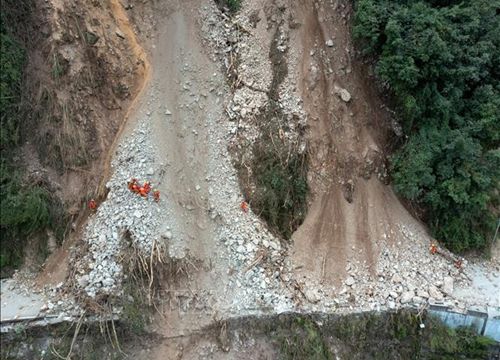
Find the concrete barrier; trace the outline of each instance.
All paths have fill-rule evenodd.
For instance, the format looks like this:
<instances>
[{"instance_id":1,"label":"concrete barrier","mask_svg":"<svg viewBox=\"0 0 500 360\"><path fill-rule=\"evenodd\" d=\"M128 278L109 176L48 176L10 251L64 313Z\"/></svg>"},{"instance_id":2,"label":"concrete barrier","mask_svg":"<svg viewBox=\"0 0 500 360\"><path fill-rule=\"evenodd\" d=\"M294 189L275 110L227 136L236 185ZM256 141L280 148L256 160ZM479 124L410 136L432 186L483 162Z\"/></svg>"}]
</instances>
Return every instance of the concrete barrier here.
<instances>
[{"instance_id":1,"label":"concrete barrier","mask_svg":"<svg viewBox=\"0 0 500 360\"><path fill-rule=\"evenodd\" d=\"M451 328L456 328L462 326L469 326L475 329L478 334L490 337L496 341L500 342L500 309L489 308L485 311L468 310L467 312L463 313L452 311L446 306L431 305L428 310L431 315L438 318Z\"/></svg>"}]
</instances>

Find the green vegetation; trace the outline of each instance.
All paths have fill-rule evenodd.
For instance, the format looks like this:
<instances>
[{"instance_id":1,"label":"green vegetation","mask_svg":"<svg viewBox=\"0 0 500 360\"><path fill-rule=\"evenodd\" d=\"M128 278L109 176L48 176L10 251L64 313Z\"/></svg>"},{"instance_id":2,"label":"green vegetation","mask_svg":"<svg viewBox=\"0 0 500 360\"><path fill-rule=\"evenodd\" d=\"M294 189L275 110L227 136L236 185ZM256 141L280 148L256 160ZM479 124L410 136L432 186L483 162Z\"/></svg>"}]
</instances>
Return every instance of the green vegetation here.
<instances>
[{"instance_id":1,"label":"green vegetation","mask_svg":"<svg viewBox=\"0 0 500 360\"><path fill-rule=\"evenodd\" d=\"M251 202L252 206L266 221L268 225L282 235L285 239L289 239L293 233L303 221L306 214L306 201L307 189L306 170L306 155L291 151L282 144L276 132L268 129L254 146L252 168L256 183L256 189Z\"/></svg>"},{"instance_id":2,"label":"green vegetation","mask_svg":"<svg viewBox=\"0 0 500 360\"><path fill-rule=\"evenodd\" d=\"M418 316L414 313L406 311L396 313L380 314L375 313L343 316L322 317L319 321L316 317L298 316L288 319L273 321L267 332L278 344L280 352L280 358L285 360L300 359L331 359L335 358L387 360L392 359L448 360L457 359L485 359L495 348L495 341L477 334L469 328L450 329L444 325L437 319L426 315ZM425 324L425 329L420 328L421 321Z\"/></svg>"},{"instance_id":3,"label":"green vegetation","mask_svg":"<svg viewBox=\"0 0 500 360\"><path fill-rule=\"evenodd\" d=\"M254 183L244 184L248 199L253 210L265 220L270 229L279 234L285 239L289 239L293 233L303 222L307 211L307 195L308 191L307 178L307 152L299 152L297 141L287 140L283 134L289 130L288 120L278 102L279 98L278 89L288 73L288 68L286 60L286 52L278 51L278 46L280 34L277 27L270 50L269 57L272 64L273 76L272 81L268 94L268 103L262 110L262 114L259 119L261 133L259 139L255 142L252 150L253 154L251 165L251 171L244 165L240 166L240 179L246 179L253 178Z\"/></svg>"},{"instance_id":4,"label":"green vegetation","mask_svg":"<svg viewBox=\"0 0 500 360\"><path fill-rule=\"evenodd\" d=\"M230 10L229 11L233 12L237 12L241 7L241 0L215 0L215 1L219 7L225 7Z\"/></svg>"},{"instance_id":5,"label":"green vegetation","mask_svg":"<svg viewBox=\"0 0 500 360\"><path fill-rule=\"evenodd\" d=\"M4 149L8 146L17 144L19 137L18 131L20 118L21 86L24 65L26 60L25 50L19 42L13 36L7 24L7 16L6 12L2 11L0 17L0 114L1 120L0 143L0 149Z\"/></svg>"},{"instance_id":6,"label":"green vegetation","mask_svg":"<svg viewBox=\"0 0 500 360\"><path fill-rule=\"evenodd\" d=\"M2 10L0 18L0 108L1 119L0 128L0 188L1 192L0 207L1 214L0 221L0 269L18 267L21 263L23 252L23 248L26 238L48 227L55 228L55 223L60 224L56 219L60 219L60 205L51 197L42 184L34 183L25 179L22 174L24 170L20 167L14 157L20 141L20 128L26 113L22 100L23 78L26 59L26 52L21 41L18 41L16 35L19 30L18 26L28 19L29 4L25 3L21 7L17 2L9 1L2 1Z\"/></svg>"},{"instance_id":7,"label":"green vegetation","mask_svg":"<svg viewBox=\"0 0 500 360\"><path fill-rule=\"evenodd\" d=\"M456 252L485 248L492 237L499 213L500 153L500 24L498 20L499 2L486 0L462 1L418 0L412 1L396 0L357 0L353 33L367 55L376 58L376 75L392 92L403 128L408 137L392 157L392 175L396 191L421 208L434 236Z\"/></svg>"},{"instance_id":8,"label":"green vegetation","mask_svg":"<svg viewBox=\"0 0 500 360\"><path fill-rule=\"evenodd\" d=\"M241 6L241 0L226 0L227 5L230 10L234 12L239 10Z\"/></svg>"},{"instance_id":9,"label":"green vegetation","mask_svg":"<svg viewBox=\"0 0 500 360\"><path fill-rule=\"evenodd\" d=\"M308 359L313 360L334 359L326 344L317 325L307 317L298 317L292 322L289 333L278 332L276 338L279 343L280 352L283 359Z\"/></svg>"},{"instance_id":10,"label":"green vegetation","mask_svg":"<svg viewBox=\"0 0 500 360\"><path fill-rule=\"evenodd\" d=\"M121 319L123 326L129 330L132 334L140 336L146 334L146 326L150 320L151 314L151 310L148 304L148 299L146 299L148 293L147 285L144 284L145 279L139 282L137 280L133 275L128 275L127 279L124 283L124 293L127 296L123 296L119 301L123 309Z\"/></svg>"},{"instance_id":11,"label":"green vegetation","mask_svg":"<svg viewBox=\"0 0 500 360\"><path fill-rule=\"evenodd\" d=\"M45 327L25 329L21 327L13 333L3 335L0 350L0 358L6 360L29 359L52 360L62 359L85 360L115 360L128 358L122 350L131 341L137 339L120 323L114 323L110 321L103 321L98 323L64 323Z\"/></svg>"},{"instance_id":12,"label":"green vegetation","mask_svg":"<svg viewBox=\"0 0 500 360\"><path fill-rule=\"evenodd\" d=\"M5 164L1 164L0 173L0 187L2 195L0 202L0 207L2 215L0 219L1 239L0 262L0 267L9 266L19 266L22 258L23 243L26 237L35 232L49 225L50 215L48 204L49 197L46 191L42 187L22 188L19 184L20 182L18 178L19 174L14 171L14 177L12 177L12 169L8 171Z\"/></svg>"}]
</instances>

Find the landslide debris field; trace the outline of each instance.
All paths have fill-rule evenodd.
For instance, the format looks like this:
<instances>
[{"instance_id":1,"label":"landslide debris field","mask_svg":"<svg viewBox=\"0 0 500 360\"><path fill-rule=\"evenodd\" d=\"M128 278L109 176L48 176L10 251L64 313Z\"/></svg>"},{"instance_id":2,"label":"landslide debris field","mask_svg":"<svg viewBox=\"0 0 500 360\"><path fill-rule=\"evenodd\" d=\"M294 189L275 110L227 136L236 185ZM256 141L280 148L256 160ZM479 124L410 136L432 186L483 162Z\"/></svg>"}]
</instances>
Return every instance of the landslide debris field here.
<instances>
[{"instance_id":1,"label":"landslide debris field","mask_svg":"<svg viewBox=\"0 0 500 360\"><path fill-rule=\"evenodd\" d=\"M93 94L80 105L89 113L79 113L92 135L94 155L87 163L66 167L59 173L49 166L46 177L75 203L75 216L62 244L38 270L26 265L9 280L2 280L2 325L13 328L20 318L75 320L68 332L77 336L84 318L95 315L120 319L117 324L102 322L101 329L112 346L105 351L120 353L118 339L123 330L132 340L123 347L129 356L142 359L249 358L275 358L280 354L304 359L291 334L283 335L260 317L287 313L349 314L411 307L422 311L431 303L458 309L499 307L500 276L498 247L493 249L490 261L471 257L456 268L455 255L440 247L441 256L428 253L432 239L425 226L411 215L392 190L386 163L399 129L393 112L388 110L369 64L363 62L351 37L353 10L351 1L320 1L253 0L221 2L205 0L124 1L77 3L61 0L48 0L43 8L54 18L49 22L65 30L64 15L75 11L79 31L92 32L99 40L89 46L67 40L53 56L62 56L68 64L55 98L62 102L73 96L82 100L81 85L71 82L81 70L103 73L99 89L115 88L115 95ZM304 336L318 359L349 354L353 345L349 338L336 342L322 332L320 317L280 320L281 330L291 327ZM133 194L126 186L131 178L149 182L161 193L159 202ZM29 166L43 166L28 141L24 149L31 154ZM93 197L98 203L94 212L82 204ZM403 318L418 326L422 313ZM101 58L90 70L86 56ZM4 312L6 297L18 304ZM103 105L104 98L117 102L112 110ZM417 345L426 353L428 337ZM63 344L67 353L79 353ZM89 337L99 331L88 328Z\"/></svg>"}]
</instances>

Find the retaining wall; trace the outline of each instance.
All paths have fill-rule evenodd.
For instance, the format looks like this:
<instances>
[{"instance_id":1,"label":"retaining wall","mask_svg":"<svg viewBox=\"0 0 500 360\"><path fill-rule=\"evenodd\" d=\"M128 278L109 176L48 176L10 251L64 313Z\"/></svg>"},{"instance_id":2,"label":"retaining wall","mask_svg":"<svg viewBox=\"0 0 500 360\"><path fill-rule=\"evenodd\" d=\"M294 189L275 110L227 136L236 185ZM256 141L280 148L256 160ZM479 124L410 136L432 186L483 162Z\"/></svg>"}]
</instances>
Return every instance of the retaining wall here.
<instances>
[{"instance_id":1,"label":"retaining wall","mask_svg":"<svg viewBox=\"0 0 500 360\"><path fill-rule=\"evenodd\" d=\"M460 326L472 326L477 332L479 334L490 337L499 342L500 342L500 309L494 309L490 308L485 311L470 310L465 313L460 313L452 311L446 306L431 305L428 311L432 315L437 317L443 321L447 325L452 328L456 328Z\"/></svg>"}]
</instances>

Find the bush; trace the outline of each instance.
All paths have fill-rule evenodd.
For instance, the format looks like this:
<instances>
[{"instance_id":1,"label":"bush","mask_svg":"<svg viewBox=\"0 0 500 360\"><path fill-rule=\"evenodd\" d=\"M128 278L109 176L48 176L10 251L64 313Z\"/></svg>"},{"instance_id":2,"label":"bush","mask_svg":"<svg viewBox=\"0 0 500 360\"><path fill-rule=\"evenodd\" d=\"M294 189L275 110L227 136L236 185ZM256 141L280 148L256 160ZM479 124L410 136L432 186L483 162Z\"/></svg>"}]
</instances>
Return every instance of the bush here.
<instances>
[{"instance_id":1,"label":"bush","mask_svg":"<svg viewBox=\"0 0 500 360\"><path fill-rule=\"evenodd\" d=\"M53 218L60 214L55 214L56 206L50 207L51 199L48 192L43 188L39 186L21 186L21 181L19 173L13 168L2 163L0 169L0 188L2 196L0 200L0 210L2 215L0 218L0 240L1 244L0 257L0 267L18 267L22 261L24 244L27 237L49 226L54 223Z\"/></svg>"},{"instance_id":2,"label":"bush","mask_svg":"<svg viewBox=\"0 0 500 360\"><path fill-rule=\"evenodd\" d=\"M300 359L323 360L333 359L333 355L328 348L323 336L314 322L308 318L304 317L297 317L291 324L291 328L286 330L288 330L286 335L280 332L277 335L277 339L279 343L281 358L284 359Z\"/></svg>"},{"instance_id":3,"label":"bush","mask_svg":"<svg viewBox=\"0 0 500 360\"><path fill-rule=\"evenodd\" d=\"M1 192L0 207L1 214L0 221L0 268L20 266L23 255L24 245L28 237L47 228L53 229L61 238L60 230L65 219L62 215L62 206L46 189L45 184L31 184L23 179L24 170L13 159L20 139L18 130L26 112L21 100L22 96L24 69L26 58L26 52L21 42L16 39L24 30L20 27L28 21L28 17L31 10L32 1L20 2L12 0L2 0L2 11L0 17L0 112L1 117L0 130L0 188Z\"/></svg>"},{"instance_id":4,"label":"bush","mask_svg":"<svg viewBox=\"0 0 500 360\"><path fill-rule=\"evenodd\" d=\"M304 220L306 213L306 198L308 189L306 176L307 172L306 163L306 155L295 152L288 153L276 134L273 141L271 129L266 129L264 136L254 144L252 169L256 183L256 187L252 202L252 208L262 216L272 230L276 231L287 240ZM275 146L274 142L278 142Z\"/></svg>"},{"instance_id":5,"label":"bush","mask_svg":"<svg viewBox=\"0 0 500 360\"><path fill-rule=\"evenodd\" d=\"M359 0L356 4L355 22L353 32L366 54L376 58L376 74L391 89L398 108L404 131L410 137L392 157L392 174L396 191L425 210L425 218L434 236L456 251L484 248L492 237L499 211L497 190L500 176L500 92L500 24L496 18L497 7L494 3L484 0L468 2L427 0L413 1L389 1Z\"/></svg>"},{"instance_id":6,"label":"bush","mask_svg":"<svg viewBox=\"0 0 500 360\"><path fill-rule=\"evenodd\" d=\"M456 329L449 328L438 319L425 313L418 315L405 309L396 313L366 313L338 316L303 316L277 317L267 330L267 334L277 342L280 350L279 359L332 359L336 358L349 359L403 359L450 360L460 359L477 360L490 358L497 348L494 340L477 334L473 329L464 327ZM425 323L425 329L420 328L421 323Z\"/></svg>"},{"instance_id":7,"label":"bush","mask_svg":"<svg viewBox=\"0 0 500 360\"><path fill-rule=\"evenodd\" d=\"M217 5L220 7L227 7L228 10L232 12L235 12L239 10L241 6L241 0L216 0Z\"/></svg>"},{"instance_id":8,"label":"bush","mask_svg":"<svg viewBox=\"0 0 500 360\"><path fill-rule=\"evenodd\" d=\"M20 116L19 109L21 90L20 90L24 64L25 62L25 52L21 45L18 43L8 31L6 26L4 17L6 16L3 11L0 17L0 117L1 121L0 142L0 149L3 149L10 145L16 144L18 140L18 129Z\"/></svg>"}]
</instances>

